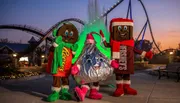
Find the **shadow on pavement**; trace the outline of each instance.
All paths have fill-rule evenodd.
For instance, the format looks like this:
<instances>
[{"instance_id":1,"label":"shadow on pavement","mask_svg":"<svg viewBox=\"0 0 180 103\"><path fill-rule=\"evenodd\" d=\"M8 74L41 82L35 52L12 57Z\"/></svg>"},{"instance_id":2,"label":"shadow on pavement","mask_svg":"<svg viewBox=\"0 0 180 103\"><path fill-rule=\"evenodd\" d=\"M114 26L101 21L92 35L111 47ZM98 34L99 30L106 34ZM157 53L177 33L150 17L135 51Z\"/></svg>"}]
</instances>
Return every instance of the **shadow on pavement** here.
<instances>
[{"instance_id":1,"label":"shadow on pavement","mask_svg":"<svg viewBox=\"0 0 180 103\"><path fill-rule=\"evenodd\" d=\"M22 92L32 95L36 97L38 97L42 98L42 101L46 101L47 96L50 94L51 94L51 88L52 80L52 76L48 75L45 76L45 77L37 79L24 81L19 82L15 82L11 83L1 84L0 86L6 89L10 90L14 92ZM70 82L70 92L73 92L73 88L76 86L75 81L72 80L72 77L69 78Z\"/></svg>"}]
</instances>

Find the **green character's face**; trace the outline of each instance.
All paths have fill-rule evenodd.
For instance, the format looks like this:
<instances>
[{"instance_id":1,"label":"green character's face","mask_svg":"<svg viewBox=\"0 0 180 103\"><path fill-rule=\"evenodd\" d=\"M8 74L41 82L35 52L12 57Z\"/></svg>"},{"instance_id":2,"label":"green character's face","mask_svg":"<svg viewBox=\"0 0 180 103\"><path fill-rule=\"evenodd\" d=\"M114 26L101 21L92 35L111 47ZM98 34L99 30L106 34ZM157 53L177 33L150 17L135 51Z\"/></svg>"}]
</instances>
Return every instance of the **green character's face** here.
<instances>
[{"instance_id":1,"label":"green character's face","mask_svg":"<svg viewBox=\"0 0 180 103\"><path fill-rule=\"evenodd\" d=\"M112 34L111 32L113 40L120 41L126 40L130 40L132 37L133 31L133 27L131 26L121 25L117 25L119 26L114 26L112 29Z\"/></svg>"},{"instance_id":2,"label":"green character's face","mask_svg":"<svg viewBox=\"0 0 180 103\"><path fill-rule=\"evenodd\" d=\"M59 28L57 34L57 36L61 36L60 35L62 36L62 41L63 41L67 43L72 43L72 44L76 42L77 42L78 38L78 31L76 27L72 24L65 24Z\"/></svg>"}]
</instances>

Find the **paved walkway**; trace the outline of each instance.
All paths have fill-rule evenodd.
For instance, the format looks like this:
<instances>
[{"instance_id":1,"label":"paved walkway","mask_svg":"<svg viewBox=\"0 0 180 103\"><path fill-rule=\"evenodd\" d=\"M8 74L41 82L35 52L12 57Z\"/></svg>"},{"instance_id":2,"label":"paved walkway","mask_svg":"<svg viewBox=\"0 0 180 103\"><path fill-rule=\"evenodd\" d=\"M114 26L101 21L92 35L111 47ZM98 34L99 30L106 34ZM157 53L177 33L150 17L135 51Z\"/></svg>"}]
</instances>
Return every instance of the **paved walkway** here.
<instances>
[{"instance_id":1,"label":"paved walkway","mask_svg":"<svg viewBox=\"0 0 180 103\"><path fill-rule=\"evenodd\" d=\"M102 100L93 100L86 98L84 102L82 103L180 103L180 82L175 82L176 79L172 78L173 79L169 79L163 78L160 80L157 79L157 76L153 75L149 75L146 71L141 72L137 71L132 77L131 75L132 81L132 87L138 90L138 95L134 96L128 96L126 95L122 97L115 97L111 96L115 88L108 87L107 84L115 83L115 81L110 79L115 78L113 77L111 78L107 81L101 83L101 85L100 92L103 93L103 97L104 96ZM50 76L46 76L46 77L34 80L32 80L21 82L17 82L12 84L6 84L0 85L0 102L3 103L47 103L45 99L49 93L50 94L51 92L50 87L51 89L52 77ZM72 100L68 101L59 100L54 103L76 103L78 102ZM72 88L75 86L74 81L71 80L70 84L70 88Z\"/></svg>"}]
</instances>

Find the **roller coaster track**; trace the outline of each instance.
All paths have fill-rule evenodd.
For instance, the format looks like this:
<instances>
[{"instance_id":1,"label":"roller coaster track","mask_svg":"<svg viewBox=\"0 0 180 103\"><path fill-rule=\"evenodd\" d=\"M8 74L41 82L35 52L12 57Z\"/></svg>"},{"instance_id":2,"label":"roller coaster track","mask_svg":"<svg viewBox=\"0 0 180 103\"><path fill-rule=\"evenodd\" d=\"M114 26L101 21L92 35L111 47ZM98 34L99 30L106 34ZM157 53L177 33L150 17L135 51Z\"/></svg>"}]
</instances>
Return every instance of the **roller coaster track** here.
<instances>
[{"instance_id":1,"label":"roller coaster track","mask_svg":"<svg viewBox=\"0 0 180 103\"><path fill-rule=\"evenodd\" d=\"M152 30L151 25L147 11L143 2L141 1L143 0L138 0L142 6L146 16L148 25L150 30L150 32L153 42L160 53L162 52L157 45L155 40L154 37ZM123 0L119 0L119 1L115 3L112 7L107 10L106 13L102 14L101 17L98 18L100 18L106 16L115 8L121 3L123 2ZM140 36L139 34L138 38Z\"/></svg>"},{"instance_id":2,"label":"roller coaster track","mask_svg":"<svg viewBox=\"0 0 180 103\"><path fill-rule=\"evenodd\" d=\"M0 29L13 29L25 31L32 34L33 35L40 38L44 37L44 32L42 30L35 28L31 26L25 25L18 25L14 24L12 25L0 25ZM52 41L52 38L48 37L47 40Z\"/></svg>"},{"instance_id":3,"label":"roller coaster track","mask_svg":"<svg viewBox=\"0 0 180 103\"><path fill-rule=\"evenodd\" d=\"M44 37L40 40L39 41L36 47L38 47L39 44L41 44L41 42L45 40L50 34L53 30L54 29L58 27L58 26L64 22L74 21L79 23L83 25L85 25L85 22L79 19L75 18L68 18L70 19L65 19L59 22L54 25L46 32ZM116 7L121 3L122 3L123 0L120 0L117 2L103 14L99 17L96 19L98 19L102 18L106 16L114 9L116 8L114 7ZM90 23L88 24L93 24L91 23ZM94 22L96 21L95 19Z\"/></svg>"},{"instance_id":4,"label":"roller coaster track","mask_svg":"<svg viewBox=\"0 0 180 103\"><path fill-rule=\"evenodd\" d=\"M149 26L150 32L153 42L160 53L162 53L162 52L158 46L157 45L155 41L154 36L152 30L151 25L147 11L142 1L140 0L138 0L141 4L144 10L147 20Z\"/></svg>"},{"instance_id":5,"label":"roller coaster track","mask_svg":"<svg viewBox=\"0 0 180 103\"><path fill-rule=\"evenodd\" d=\"M51 27L48 31L44 32L41 30L28 25L19 25L15 24L5 25L0 25L0 29L13 29L25 31L32 34L33 35L37 37L42 38L37 42L40 43L46 39L47 37L47 40L52 41L53 39L49 37L48 37L52 31L54 29L58 27L61 23L65 22L74 21L79 23L83 25L85 25L85 24L82 20L75 18L68 18L70 19L65 19L57 23Z\"/></svg>"},{"instance_id":6,"label":"roller coaster track","mask_svg":"<svg viewBox=\"0 0 180 103\"><path fill-rule=\"evenodd\" d=\"M68 18L70 19L65 19L59 22L54 25L46 32L44 37L40 40L39 41L39 42L37 46L49 36L53 29L57 28L58 26L64 22L74 21L79 23L83 25L85 25L85 22L77 18ZM103 17L108 15L108 13L109 13L123 1L124 0L119 0L118 2L114 4L111 8L106 11L108 12L105 12L105 13L100 16L102 17L99 17L99 19Z\"/></svg>"},{"instance_id":7,"label":"roller coaster track","mask_svg":"<svg viewBox=\"0 0 180 103\"><path fill-rule=\"evenodd\" d=\"M83 25L85 25L85 22L77 18L68 18L70 19L65 19L61 21L60 21L54 25L46 32L44 34L43 38L41 38L38 42L37 46L36 47L40 44L41 44L41 42L45 40L51 33L51 32L61 24L65 22L67 22L72 21L77 22Z\"/></svg>"},{"instance_id":8,"label":"roller coaster track","mask_svg":"<svg viewBox=\"0 0 180 103\"><path fill-rule=\"evenodd\" d=\"M34 50L36 48L46 39L50 41L54 40L53 39L49 37L48 37L55 28L58 28L59 25L65 22L67 22L72 21L77 22L83 25L85 25L85 22L77 18L68 18L70 19L65 19L61 21L60 21L54 25L48 30L46 32L42 32L41 30L33 28L33 27L25 25L0 25L0 29L16 29L29 32L34 33L32 34L41 38L38 42L39 43L35 46ZM149 17L147 13L146 9L142 1L140 0L138 0L141 4L144 10L147 20L150 30L151 36L153 40L153 42L159 51L161 52L161 51L157 45L154 38L150 22ZM104 13L99 17L97 17L97 20L102 18L106 16L114 9L125 0L118 0L115 4ZM95 19L94 22L88 24L90 24L90 25L96 21Z\"/></svg>"},{"instance_id":9,"label":"roller coaster track","mask_svg":"<svg viewBox=\"0 0 180 103\"><path fill-rule=\"evenodd\" d=\"M73 21L79 23L83 25L85 25L85 22L77 18L68 18L70 19L65 19L61 21L60 21L54 25L48 30L45 32L42 31L42 30L34 28L34 27L26 25L0 25L0 29L13 29L25 31L32 34L33 35L39 37L40 39L35 47L33 48L34 50L46 39L50 41L52 41L54 40L50 37L48 37L55 28L56 28L61 24L65 22ZM30 50L29 52L31 52Z\"/></svg>"}]
</instances>

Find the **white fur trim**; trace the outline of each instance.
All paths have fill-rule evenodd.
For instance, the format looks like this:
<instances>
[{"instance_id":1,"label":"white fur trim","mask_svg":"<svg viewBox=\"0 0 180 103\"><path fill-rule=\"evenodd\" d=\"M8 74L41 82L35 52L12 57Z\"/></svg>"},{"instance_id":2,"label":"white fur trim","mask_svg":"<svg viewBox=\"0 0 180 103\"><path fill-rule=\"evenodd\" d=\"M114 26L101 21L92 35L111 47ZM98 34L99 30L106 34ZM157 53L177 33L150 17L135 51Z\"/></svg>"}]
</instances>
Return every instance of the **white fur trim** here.
<instances>
[{"instance_id":1,"label":"white fur trim","mask_svg":"<svg viewBox=\"0 0 180 103\"><path fill-rule=\"evenodd\" d=\"M75 53L77 52L72 52L73 55L77 54Z\"/></svg>"},{"instance_id":2,"label":"white fur trim","mask_svg":"<svg viewBox=\"0 0 180 103\"><path fill-rule=\"evenodd\" d=\"M102 40L103 42L106 41L105 37L103 37Z\"/></svg>"},{"instance_id":3,"label":"white fur trim","mask_svg":"<svg viewBox=\"0 0 180 103\"><path fill-rule=\"evenodd\" d=\"M116 84L123 84L123 80L116 80Z\"/></svg>"},{"instance_id":4,"label":"white fur trim","mask_svg":"<svg viewBox=\"0 0 180 103\"><path fill-rule=\"evenodd\" d=\"M143 51L140 56L142 57L140 58L144 58L146 54L146 53L147 52Z\"/></svg>"},{"instance_id":5,"label":"white fur trim","mask_svg":"<svg viewBox=\"0 0 180 103\"><path fill-rule=\"evenodd\" d=\"M62 85L62 88L66 88L69 89L69 86L67 85Z\"/></svg>"},{"instance_id":6,"label":"white fur trim","mask_svg":"<svg viewBox=\"0 0 180 103\"><path fill-rule=\"evenodd\" d=\"M123 84L131 84L131 81L129 80L123 80Z\"/></svg>"},{"instance_id":7,"label":"white fur trim","mask_svg":"<svg viewBox=\"0 0 180 103\"><path fill-rule=\"evenodd\" d=\"M113 26L124 25L129 26L133 26L133 22L113 22L112 24L112 28Z\"/></svg>"},{"instance_id":8,"label":"white fur trim","mask_svg":"<svg viewBox=\"0 0 180 103\"><path fill-rule=\"evenodd\" d=\"M84 87L88 89L89 91L90 87L87 85L83 85L80 87Z\"/></svg>"},{"instance_id":9,"label":"white fur trim","mask_svg":"<svg viewBox=\"0 0 180 103\"><path fill-rule=\"evenodd\" d=\"M52 85L51 90L54 91L58 92L62 89L59 87L53 87Z\"/></svg>"},{"instance_id":10,"label":"white fur trim","mask_svg":"<svg viewBox=\"0 0 180 103\"><path fill-rule=\"evenodd\" d=\"M92 39L88 39L86 42L86 43L90 43L94 44L96 42Z\"/></svg>"},{"instance_id":11,"label":"white fur trim","mask_svg":"<svg viewBox=\"0 0 180 103\"><path fill-rule=\"evenodd\" d=\"M79 63L77 66L80 71L80 69L81 65L80 67Z\"/></svg>"},{"instance_id":12,"label":"white fur trim","mask_svg":"<svg viewBox=\"0 0 180 103\"><path fill-rule=\"evenodd\" d=\"M91 86L91 89L94 89L99 90L99 86Z\"/></svg>"},{"instance_id":13,"label":"white fur trim","mask_svg":"<svg viewBox=\"0 0 180 103\"><path fill-rule=\"evenodd\" d=\"M52 45L55 47L58 47L58 44L54 42L53 43Z\"/></svg>"},{"instance_id":14,"label":"white fur trim","mask_svg":"<svg viewBox=\"0 0 180 103\"><path fill-rule=\"evenodd\" d=\"M112 55L112 59L119 59L120 57L120 53L118 52L113 52Z\"/></svg>"}]
</instances>

